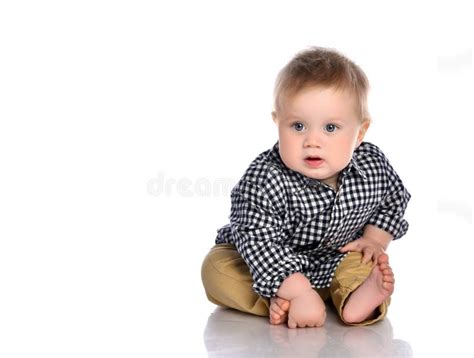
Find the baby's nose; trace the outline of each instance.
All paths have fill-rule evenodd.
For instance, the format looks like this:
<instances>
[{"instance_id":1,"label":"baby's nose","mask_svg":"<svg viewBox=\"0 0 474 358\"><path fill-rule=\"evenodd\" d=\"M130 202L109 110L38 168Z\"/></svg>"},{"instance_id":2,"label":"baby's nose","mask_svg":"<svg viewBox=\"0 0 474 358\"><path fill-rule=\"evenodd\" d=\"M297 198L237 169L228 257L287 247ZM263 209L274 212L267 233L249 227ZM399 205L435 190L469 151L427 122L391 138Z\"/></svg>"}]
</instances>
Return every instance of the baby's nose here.
<instances>
[{"instance_id":1,"label":"baby's nose","mask_svg":"<svg viewBox=\"0 0 474 358\"><path fill-rule=\"evenodd\" d=\"M321 132L316 130L311 130L313 131L308 131L304 141L304 146L307 147L320 147L322 139L321 137L322 133Z\"/></svg>"}]
</instances>

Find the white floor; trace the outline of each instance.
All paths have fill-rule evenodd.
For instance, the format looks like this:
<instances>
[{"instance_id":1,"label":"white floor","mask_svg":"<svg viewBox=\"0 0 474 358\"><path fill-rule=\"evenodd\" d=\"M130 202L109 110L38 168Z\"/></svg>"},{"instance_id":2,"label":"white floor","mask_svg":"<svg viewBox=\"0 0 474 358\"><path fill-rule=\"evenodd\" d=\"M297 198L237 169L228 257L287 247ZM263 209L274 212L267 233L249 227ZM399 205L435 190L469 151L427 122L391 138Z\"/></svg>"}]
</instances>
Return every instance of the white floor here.
<instances>
[{"instance_id":1,"label":"white floor","mask_svg":"<svg viewBox=\"0 0 474 358\"><path fill-rule=\"evenodd\" d=\"M217 308L209 318L204 333L204 341L209 357L266 357L398 357L413 357L413 351L409 342L394 336L393 328L389 319L368 327L349 327L341 324L334 312L330 310L325 326L321 328L289 329L284 325L275 326L269 325L266 319L258 317L251 317L236 311Z\"/></svg>"}]
</instances>

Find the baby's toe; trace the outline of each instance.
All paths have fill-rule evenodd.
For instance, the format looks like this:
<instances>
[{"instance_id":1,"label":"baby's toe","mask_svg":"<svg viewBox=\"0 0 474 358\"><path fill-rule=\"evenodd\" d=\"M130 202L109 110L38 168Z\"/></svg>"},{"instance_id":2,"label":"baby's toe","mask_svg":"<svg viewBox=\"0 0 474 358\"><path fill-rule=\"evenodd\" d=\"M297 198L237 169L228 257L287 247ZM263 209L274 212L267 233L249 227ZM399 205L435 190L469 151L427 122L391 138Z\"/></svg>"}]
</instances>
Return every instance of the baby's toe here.
<instances>
[{"instance_id":1,"label":"baby's toe","mask_svg":"<svg viewBox=\"0 0 474 358\"><path fill-rule=\"evenodd\" d=\"M379 265L386 264L388 265L389 260L388 255L384 254L382 254L378 256L377 262Z\"/></svg>"},{"instance_id":2,"label":"baby's toe","mask_svg":"<svg viewBox=\"0 0 474 358\"><path fill-rule=\"evenodd\" d=\"M297 327L297 325L295 321L291 319L289 319L288 322L288 327L292 329L298 328Z\"/></svg>"}]
</instances>

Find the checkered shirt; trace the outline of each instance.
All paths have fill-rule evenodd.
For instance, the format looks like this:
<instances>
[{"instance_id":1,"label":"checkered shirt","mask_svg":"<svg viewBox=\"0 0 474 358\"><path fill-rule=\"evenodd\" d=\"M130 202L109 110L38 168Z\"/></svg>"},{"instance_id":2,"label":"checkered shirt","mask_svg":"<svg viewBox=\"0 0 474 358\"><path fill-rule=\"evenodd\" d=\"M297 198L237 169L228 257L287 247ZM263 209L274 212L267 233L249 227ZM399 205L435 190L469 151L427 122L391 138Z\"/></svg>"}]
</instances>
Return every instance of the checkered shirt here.
<instances>
[{"instance_id":1,"label":"checkered shirt","mask_svg":"<svg viewBox=\"0 0 474 358\"><path fill-rule=\"evenodd\" d=\"M339 176L338 191L319 181L305 176L286 167L280 158L278 141L273 148L260 154L251 164L236 186L232 189L230 223L218 230L216 242L234 244L249 268L254 280L253 288L260 296L274 297L282 282L293 273L301 272L308 278L314 288L329 287L336 268L344 255L337 249L362 236L364 225L371 224L389 233L396 239L404 235L409 227L403 217L410 195L380 149L371 143L364 142L356 149L350 162Z\"/></svg>"}]
</instances>

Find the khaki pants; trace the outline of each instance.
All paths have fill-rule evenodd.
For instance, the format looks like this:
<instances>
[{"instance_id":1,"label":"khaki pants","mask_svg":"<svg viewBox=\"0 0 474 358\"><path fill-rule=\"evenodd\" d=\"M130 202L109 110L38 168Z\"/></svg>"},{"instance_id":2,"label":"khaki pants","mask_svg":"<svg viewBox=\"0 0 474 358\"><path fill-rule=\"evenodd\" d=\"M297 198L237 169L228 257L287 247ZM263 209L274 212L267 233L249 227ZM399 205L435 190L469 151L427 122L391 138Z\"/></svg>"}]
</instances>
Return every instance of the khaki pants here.
<instances>
[{"instance_id":1,"label":"khaki pants","mask_svg":"<svg viewBox=\"0 0 474 358\"><path fill-rule=\"evenodd\" d=\"M232 308L244 312L261 316L269 316L269 299L258 295L252 288L253 280L248 267L234 246L230 244L218 244L213 247L204 260L202 267L202 280L208 299L213 303L220 306ZM351 293L362 284L370 274L374 264L361 264L361 254L357 252L350 252L340 263L335 273L330 287L316 290L321 297L326 302L330 297L341 319L344 304ZM352 325L369 325L381 320L386 316L390 297L379 306L379 314L376 318Z\"/></svg>"}]
</instances>

